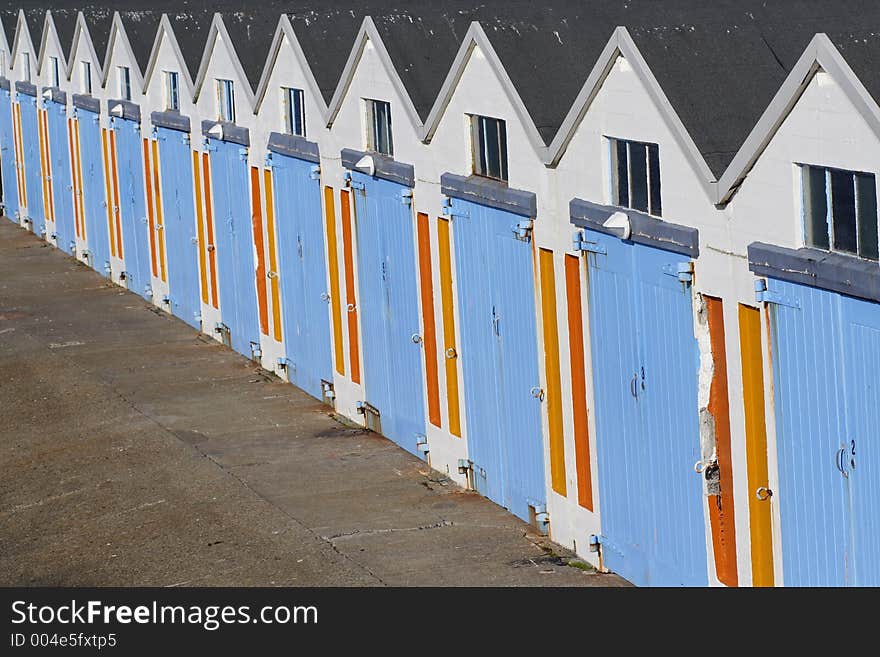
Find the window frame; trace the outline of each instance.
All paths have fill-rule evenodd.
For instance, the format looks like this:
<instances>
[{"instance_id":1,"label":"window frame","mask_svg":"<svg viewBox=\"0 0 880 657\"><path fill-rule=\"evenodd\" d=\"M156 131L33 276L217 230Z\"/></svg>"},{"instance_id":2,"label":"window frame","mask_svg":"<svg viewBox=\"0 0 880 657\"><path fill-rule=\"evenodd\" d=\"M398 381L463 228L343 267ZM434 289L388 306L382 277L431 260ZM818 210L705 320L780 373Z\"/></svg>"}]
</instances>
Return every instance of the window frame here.
<instances>
[{"instance_id":1,"label":"window frame","mask_svg":"<svg viewBox=\"0 0 880 657\"><path fill-rule=\"evenodd\" d=\"M117 77L120 97L124 100L130 101L132 100L131 87L131 72L129 66L117 66Z\"/></svg>"},{"instance_id":2,"label":"window frame","mask_svg":"<svg viewBox=\"0 0 880 657\"><path fill-rule=\"evenodd\" d=\"M285 133L306 138L306 124L305 107L304 90L299 88L291 87L282 87L282 109ZM297 129L297 120L299 123L299 129Z\"/></svg>"},{"instance_id":3,"label":"window frame","mask_svg":"<svg viewBox=\"0 0 880 657\"><path fill-rule=\"evenodd\" d=\"M801 207L801 237L803 245L808 248L855 257L868 261L877 262L880 258L880 210L878 202L877 174L873 172L811 164L803 162L798 163ZM834 206L834 173L843 174L852 179L855 251L838 246ZM860 195L860 180L873 180L874 234L876 241L871 247L872 251L868 251L863 244L862 199ZM820 173L824 179L824 184L821 189L825 207L824 226L825 230L823 243L819 243L811 235L814 222L812 202L816 200L813 196L813 185L809 179L811 172Z\"/></svg>"},{"instance_id":4,"label":"window frame","mask_svg":"<svg viewBox=\"0 0 880 657\"><path fill-rule=\"evenodd\" d=\"M394 155L393 134L393 122L390 102L374 99L365 98L366 140L366 150L390 157ZM383 135L379 134L381 127L384 127L386 132L384 141L388 143L383 145ZM380 126L378 122L384 118L385 126ZM377 108L383 108L384 112L377 112Z\"/></svg>"},{"instance_id":5,"label":"window frame","mask_svg":"<svg viewBox=\"0 0 880 657\"><path fill-rule=\"evenodd\" d=\"M165 104L166 111L180 112L179 72L175 71L163 70L165 93Z\"/></svg>"},{"instance_id":6,"label":"window frame","mask_svg":"<svg viewBox=\"0 0 880 657\"><path fill-rule=\"evenodd\" d=\"M229 79L216 78L216 83L218 118L219 121L231 123L235 123L236 119L235 108L235 101L234 82Z\"/></svg>"},{"instance_id":7,"label":"window frame","mask_svg":"<svg viewBox=\"0 0 880 657\"><path fill-rule=\"evenodd\" d=\"M661 219L663 215L662 188L662 178L659 148L658 143L609 136L605 136L608 143L608 152L610 192L611 204L625 209L629 209L644 213ZM632 154L634 147L644 148L645 155L644 164L645 185L644 189L645 197L645 208L639 207L634 203L633 168L632 164L634 160ZM621 166L619 146L625 146L626 156L626 202L622 200L620 185L621 177Z\"/></svg>"},{"instance_id":8,"label":"window frame","mask_svg":"<svg viewBox=\"0 0 880 657\"><path fill-rule=\"evenodd\" d=\"M81 64L82 80L82 85L83 93L87 95L92 95L91 62L83 60L79 63Z\"/></svg>"},{"instance_id":9,"label":"window frame","mask_svg":"<svg viewBox=\"0 0 880 657\"><path fill-rule=\"evenodd\" d=\"M26 82L31 82L31 71L30 52L22 52L23 72L23 77Z\"/></svg>"},{"instance_id":10,"label":"window frame","mask_svg":"<svg viewBox=\"0 0 880 657\"><path fill-rule=\"evenodd\" d=\"M56 56L50 56L49 60L50 60L52 80L52 86L56 88L60 87L60 71L59 58Z\"/></svg>"},{"instance_id":11,"label":"window frame","mask_svg":"<svg viewBox=\"0 0 880 657\"><path fill-rule=\"evenodd\" d=\"M506 121L498 118L475 114L470 114L471 152L472 164L471 168L473 175L502 182L508 182L509 176ZM487 128L490 122L496 126L495 132L498 162L496 167L490 162L491 158L490 144Z\"/></svg>"}]
</instances>

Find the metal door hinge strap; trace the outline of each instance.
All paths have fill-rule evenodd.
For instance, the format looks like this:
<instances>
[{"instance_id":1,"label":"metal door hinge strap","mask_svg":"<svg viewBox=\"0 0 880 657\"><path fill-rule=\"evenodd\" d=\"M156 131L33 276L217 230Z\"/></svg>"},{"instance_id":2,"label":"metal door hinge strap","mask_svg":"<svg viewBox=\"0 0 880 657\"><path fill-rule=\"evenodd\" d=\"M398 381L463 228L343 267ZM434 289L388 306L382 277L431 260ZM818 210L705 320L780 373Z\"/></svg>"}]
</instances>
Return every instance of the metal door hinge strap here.
<instances>
[{"instance_id":1,"label":"metal door hinge strap","mask_svg":"<svg viewBox=\"0 0 880 657\"><path fill-rule=\"evenodd\" d=\"M601 243L589 241L585 238L583 231L577 231L573 234L572 247L574 251L578 252L582 251L596 253L604 255L608 253L606 249Z\"/></svg>"},{"instance_id":2,"label":"metal door hinge strap","mask_svg":"<svg viewBox=\"0 0 880 657\"><path fill-rule=\"evenodd\" d=\"M345 185L351 189L361 191L365 190L365 186L363 182L353 180L352 176L350 172L345 172L344 179Z\"/></svg>"},{"instance_id":3,"label":"metal door hinge strap","mask_svg":"<svg viewBox=\"0 0 880 657\"><path fill-rule=\"evenodd\" d=\"M761 279L755 282L756 301L761 302L769 303L800 309L800 303L798 299L774 291L768 290L766 280Z\"/></svg>"}]
</instances>

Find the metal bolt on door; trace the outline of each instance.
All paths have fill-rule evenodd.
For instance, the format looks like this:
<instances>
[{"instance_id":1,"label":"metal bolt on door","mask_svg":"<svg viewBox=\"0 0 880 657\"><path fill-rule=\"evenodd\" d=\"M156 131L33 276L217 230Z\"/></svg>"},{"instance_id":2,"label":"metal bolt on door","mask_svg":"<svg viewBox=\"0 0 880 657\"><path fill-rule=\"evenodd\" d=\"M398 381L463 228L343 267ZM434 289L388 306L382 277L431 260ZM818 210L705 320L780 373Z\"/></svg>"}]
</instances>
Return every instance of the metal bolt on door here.
<instances>
[{"instance_id":1,"label":"metal bolt on door","mask_svg":"<svg viewBox=\"0 0 880 657\"><path fill-rule=\"evenodd\" d=\"M40 146L38 132L38 124L36 98L21 94L19 103L21 115L22 150L24 155L24 173L26 181L27 198L26 200L28 216L31 220L31 230L38 235L42 235L46 228L46 219L43 208L42 185L42 179L40 167Z\"/></svg>"},{"instance_id":2,"label":"metal bolt on door","mask_svg":"<svg viewBox=\"0 0 880 657\"><path fill-rule=\"evenodd\" d=\"M240 155L241 145L211 139L210 155L214 209L215 233L219 286L220 310L223 323L229 328L232 348L247 357L252 357L251 344L259 344L260 336L257 305L253 238L247 162Z\"/></svg>"},{"instance_id":3,"label":"metal bolt on door","mask_svg":"<svg viewBox=\"0 0 880 657\"><path fill-rule=\"evenodd\" d=\"M67 115L66 106L52 102L46 102L49 142L49 155L53 180L52 188L55 213L56 233L58 247L67 253L72 253L71 247L75 239L75 234L69 139L67 124Z\"/></svg>"},{"instance_id":4,"label":"metal bolt on door","mask_svg":"<svg viewBox=\"0 0 880 657\"><path fill-rule=\"evenodd\" d=\"M708 579L702 481L694 469L700 458L697 388L699 353L693 330L692 298L689 287L678 278L679 265L687 265L686 257L655 248L624 242L614 237L587 230L584 238L605 253L588 253L588 286L595 400L603 560L607 567L639 585L667 586L707 584Z\"/></svg>"},{"instance_id":5,"label":"metal bolt on door","mask_svg":"<svg viewBox=\"0 0 880 657\"><path fill-rule=\"evenodd\" d=\"M0 186L2 190L2 202L6 217L15 223L19 209L17 194L17 182L15 166L15 153L13 136L12 100L10 91L0 88L0 175L2 179Z\"/></svg>"},{"instance_id":6,"label":"metal bolt on door","mask_svg":"<svg viewBox=\"0 0 880 657\"><path fill-rule=\"evenodd\" d=\"M321 381L332 381L329 305L327 301L327 282L323 219L320 184L312 176L313 163L273 153L272 161L275 219L274 223L278 241L279 282L281 291L283 336L290 381L318 399L323 397Z\"/></svg>"},{"instance_id":7,"label":"metal bolt on door","mask_svg":"<svg viewBox=\"0 0 880 657\"><path fill-rule=\"evenodd\" d=\"M158 144L163 225L167 256L170 305L172 313L196 329L201 329L200 315L201 309L200 282L198 264L198 246L193 185L192 158L188 134L160 127L156 129ZM218 187L215 194L223 191Z\"/></svg>"},{"instance_id":8,"label":"metal bolt on door","mask_svg":"<svg viewBox=\"0 0 880 657\"><path fill-rule=\"evenodd\" d=\"M356 221L359 295L366 401L380 411L383 434L411 453L424 458L417 446L421 435L425 435L425 415L421 345L418 339L420 328L414 229L414 217L411 206L403 200L404 186L354 172L351 176L356 187L363 185L363 189L353 189Z\"/></svg>"},{"instance_id":9,"label":"metal bolt on door","mask_svg":"<svg viewBox=\"0 0 880 657\"><path fill-rule=\"evenodd\" d=\"M110 262L109 229L107 221L106 192L103 169L102 138L97 114L77 109L82 173L81 192L83 196L87 247L90 257L90 264L101 275L108 276L106 269Z\"/></svg>"},{"instance_id":10,"label":"metal bolt on door","mask_svg":"<svg viewBox=\"0 0 880 657\"><path fill-rule=\"evenodd\" d=\"M146 219L146 202L144 192L144 175L141 138L137 123L129 120L114 119L113 129L115 136L120 212L123 242L123 251L126 275L126 284L129 289L146 298L151 286L149 238L149 230Z\"/></svg>"},{"instance_id":11,"label":"metal bolt on door","mask_svg":"<svg viewBox=\"0 0 880 657\"><path fill-rule=\"evenodd\" d=\"M468 452L474 467L474 483L477 490L527 522L534 508L546 505L544 454L541 424L541 404L532 248L531 243L517 236L523 217L459 199L451 199L461 341L458 356L463 374Z\"/></svg>"}]
</instances>

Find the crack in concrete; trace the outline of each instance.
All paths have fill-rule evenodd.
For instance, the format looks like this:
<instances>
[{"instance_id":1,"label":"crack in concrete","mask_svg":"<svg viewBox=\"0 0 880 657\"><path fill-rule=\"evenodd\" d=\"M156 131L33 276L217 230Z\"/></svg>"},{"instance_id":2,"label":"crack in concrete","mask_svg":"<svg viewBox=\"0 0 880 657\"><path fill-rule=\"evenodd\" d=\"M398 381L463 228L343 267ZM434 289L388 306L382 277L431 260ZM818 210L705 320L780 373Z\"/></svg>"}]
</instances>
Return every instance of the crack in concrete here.
<instances>
[{"instance_id":1,"label":"crack in concrete","mask_svg":"<svg viewBox=\"0 0 880 657\"><path fill-rule=\"evenodd\" d=\"M456 524L452 521L443 519L435 523L411 527L396 528L369 529L365 530L357 529L328 536L321 535L321 538L328 541L333 541L358 536L365 536L378 535L399 532L406 532L427 530L453 526Z\"/></svg>"}]
</instances>

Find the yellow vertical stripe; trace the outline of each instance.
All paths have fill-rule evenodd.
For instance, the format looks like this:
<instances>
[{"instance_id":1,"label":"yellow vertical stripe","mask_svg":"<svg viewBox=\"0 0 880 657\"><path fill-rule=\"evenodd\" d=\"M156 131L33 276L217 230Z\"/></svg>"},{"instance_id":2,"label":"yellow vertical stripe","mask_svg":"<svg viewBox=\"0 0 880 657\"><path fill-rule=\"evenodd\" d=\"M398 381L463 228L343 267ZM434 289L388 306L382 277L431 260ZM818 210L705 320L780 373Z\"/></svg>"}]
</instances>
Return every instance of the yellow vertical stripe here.
<instances>
[{"instance_id":1,"label":"yellow vertical stripe","mask_svg":"<svg viewBox=\"0 0 880 657\"><path fill-rule=\"evenodd\" d=\"M49 128L48 123L48 111L44 110L43 114L44 126L44 130L46 137L46 141L47 181L49 196L49 211L52 221L55 222L54 189L54 178L51 157L51 143L48 132Z\"/></svg>"},{"instance_id":2,"label":"yellow vertical stripe","mask_svg":"<svg viewBox=\"0 0 880 657\"><path fill-rule=\"evenodd\" d=\"M83 185L82 165L81 158L79 120L75 118L74 122L77 177L78 181L76 202L78 207L80 222L80 235L83 240L88 238L86 228Z\"/></svg>"},{"instance_id":3,"label":"yellow vertical stripe","mask_svg":"<svg viewBox=\"0 0 880 657\"><path fill-rule=\"evenodd\" d=\"M746 452L750 525L752 576L753 587L774 586L771 503L772 498L761 501L756 494L760 487L769 488L765 407L765 394L761 340L761 321L760 310L739 304L740 343L746 432Z\"/></svg>"},{"instance_id":4,"label":"yellow vertical stripe","mask_svg":"<svg viewBox=\"0 0 880 657\"><path fill-rule=\"evenodd\" d=\"M195 207L196 213L199 263L201 294L202 303L208 304L208 283L207 274L205 230L203 214L202 197L201 170L199 152L193 149L192 156Z\"/></svg>"},{"instance_id":5,"label":"yellow vertical stripe","mask_svg":"<svg viewBox=\"0 0 880 657\"><path fill-rule=\"evenodd\" d=\"M111 251L111 255L117 256L114 215L114 201L111 186L110 157L108 151L108 141L107 130L102 128L101 132L102 144L102 150L104 169L105 193L105 198L109 231L109 236Z\"/></svg>"},{"instance_id":6,"label":"yellow vertical stripe","mask_svg":"<svg viewBox=\"0 0 880 657\"><path fill-rule=\"evenodd\" d=\"M450 220L439 218L438 224L439 258L441 298L444 340L444 354L449 424L450 433L456 436L461 437L460 406L455 331L455 322L453 302L452 275L450 236Z\"/></svg>"},{"instance_id":7,"label":"yellow vertical stripe","mask_svg":"<svg viewBox=\"0 0 880 657\"><path fill-rule=\"evenodd\" d=\"M113 220L115 223L117 247L117 255L120 259L124 257L122 230L121 225L121 204L118 179L118 168L116 138L116 130L109 130L109 159L112 178L113 214Z\"/></svg>"},{"instance_id":8,"label":"yellow vertical stripe","mask_svg":"<svg viewBox=\"0 0 880 657\"><path fill-rule=\"evenodd\" d=\"M564 497L567 491L565 469L562 399L556 293L554 263L554 255L551 250L539 249L539 259L546 381L545 400L547 405L550 451L551 482L553 490Z\"/></svg>"},{"instance_id":9,"label":"yellow vertical stripe","mask_svg":"<svg viewBox=\"0 0 880 657\"><path fill-rule=\"evenodd\" d=\"M324 186L324 204L328 254L328 265L330 277L330 295L334 342L336 371L341 375L345 375L343 335L342 331L341 308L337 238L335 212L334 191L332 187Z\"/></svg>"},{"instance_id":10,"label":"yellow vertical stripe","mask_svg":"<svg viewBox=\"0 0 880 657\"><path fill-rule=\"evenodd\" d=\"M49 210L49 202L48 177L46 163L46 136L44 130L44 111L37 109L37 122L39 142L40 158L40 165L43 200L43 210L46 221L51 221Z\"/></svg>"},{"instance_id":11,"label":"yellow vertical stripe","mask_svg":"<svg viewBox=\"0 0 880 657\"><path fill-rule=\"evenodd\" d=\"M155 210L159 263L161 279L164 283L167 279L166 274L165 249L162 200L160 184L160 161L157 141L153 140L152 143L153 165L153 189L155 201L154 206Z\"/></svg>"},{"instance_id":12,"label":"yellow vertical stripe","mask_svg":"<svg viewBox=\"0 0 880 657\"><path fill-rule=\"evenodd\" d=\"M273 182L271 170L266 168L264 176L265 199L269 257L269 270L275 274L270 280L273 321L273 336L276 341L282 342L281 307L276 249Z\"/></svg>"},{"instance_id":13,"label":"yellow vertical stripe","mask_svg":"<svg viewBox=\"0 0 880 657\"><path fill-rule=\"evenodd\" d=\"M26 178L24 170L23 138L22 134L20 104L16 103L13 105L14 113L14 142L17 162L16 166L19 189L19 205L27 208L27 195Z\"/></svg>"}]
</instances>

